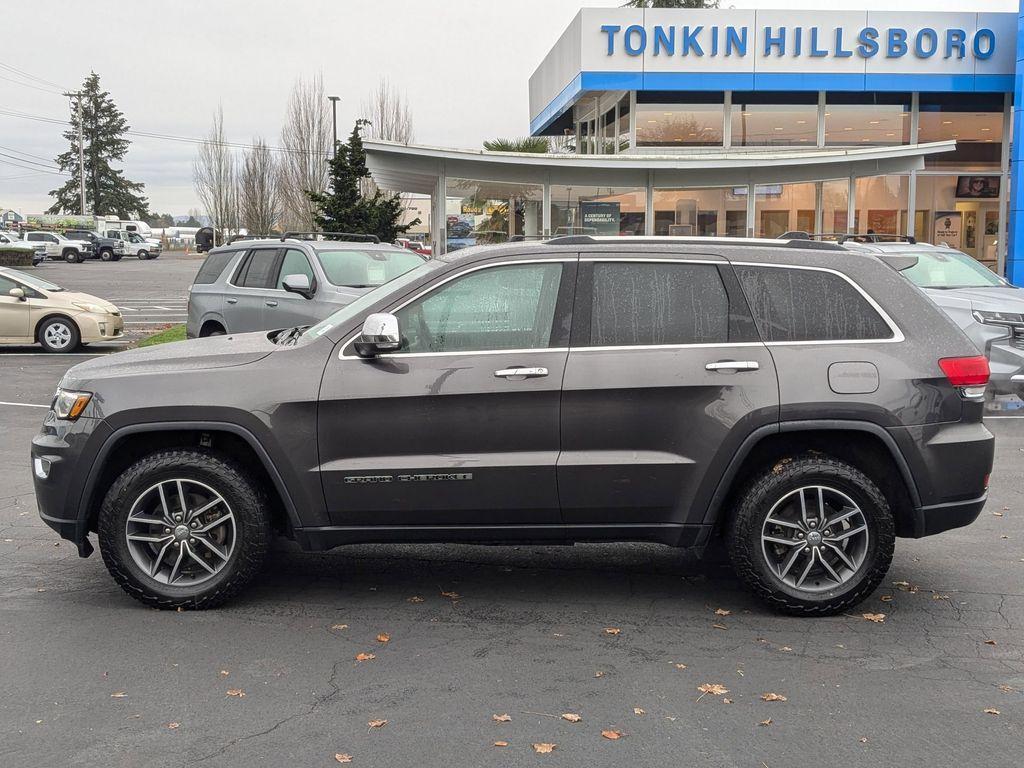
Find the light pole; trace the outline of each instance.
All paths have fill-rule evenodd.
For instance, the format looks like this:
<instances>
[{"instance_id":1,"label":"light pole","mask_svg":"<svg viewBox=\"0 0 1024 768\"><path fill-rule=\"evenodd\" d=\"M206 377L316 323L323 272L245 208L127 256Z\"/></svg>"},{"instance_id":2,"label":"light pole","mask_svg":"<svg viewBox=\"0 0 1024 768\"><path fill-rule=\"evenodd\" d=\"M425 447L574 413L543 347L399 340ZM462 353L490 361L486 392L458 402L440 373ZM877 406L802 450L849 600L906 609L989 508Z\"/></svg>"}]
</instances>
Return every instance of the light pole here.
<instances>
[{"instance_id":1,"label":"light pole","mask_svg":"<svg viewBox=\"0 0 1024 768\"><path fill-rule=\"evenodd\" d=\"M328 96L328 98L332 103L332 121L333 133L332 158L336 157L338 139L337 128L337 104L340 98L336 96Z\"/></svg>"},{"instance_id":2,"label":"light pole","mask_svg":"<svg viewBox=\"0 0 1024 768\"><path fill-rule=\"evenodd\" d=\"M78 148L79 170L80 213L83 217L86 213L86 198L84 172L84 130L83 126L84 118L84 114L82 106L82 100L83 91L62 94L67 97L76 99L78 124Z\"/></svg>"}]
</instances>

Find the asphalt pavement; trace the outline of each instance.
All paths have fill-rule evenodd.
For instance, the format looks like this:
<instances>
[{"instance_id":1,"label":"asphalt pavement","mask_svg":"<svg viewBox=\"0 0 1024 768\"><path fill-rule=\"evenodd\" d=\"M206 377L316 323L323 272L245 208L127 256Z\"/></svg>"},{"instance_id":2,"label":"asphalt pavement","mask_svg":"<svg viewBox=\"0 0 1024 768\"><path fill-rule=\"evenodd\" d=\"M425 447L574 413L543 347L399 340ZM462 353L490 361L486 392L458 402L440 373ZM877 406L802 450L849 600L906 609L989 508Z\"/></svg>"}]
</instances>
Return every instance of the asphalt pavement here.
<instances>
[{"instance_id":1,"label":"asphalt pavement","mask_svg":"<svg viewBox=\"0 0 1024 768\"><path fill-rule=\"evenodd\" d=\"M163 613L140 606L112 583L98 554L84 561L37 518L27 451L59 377L83 357L0 352L0 767L47 766L329 766L349 755L356 766L751 766L1020 766L1024 728L1024 418L993 418L988 424L999 440L989 502L975 525L928 539L900 541L885 585L857 610L833 618L799 619L775 615L746 593L722 562L700 563L664 546L629 544L564 547L356 546L311 555L282 540L274 546L265 572L248 591L222 610ZM46 278L102 296L159 301L181 298L199 261L60 265Z\"/></svg>"}]
</instances>

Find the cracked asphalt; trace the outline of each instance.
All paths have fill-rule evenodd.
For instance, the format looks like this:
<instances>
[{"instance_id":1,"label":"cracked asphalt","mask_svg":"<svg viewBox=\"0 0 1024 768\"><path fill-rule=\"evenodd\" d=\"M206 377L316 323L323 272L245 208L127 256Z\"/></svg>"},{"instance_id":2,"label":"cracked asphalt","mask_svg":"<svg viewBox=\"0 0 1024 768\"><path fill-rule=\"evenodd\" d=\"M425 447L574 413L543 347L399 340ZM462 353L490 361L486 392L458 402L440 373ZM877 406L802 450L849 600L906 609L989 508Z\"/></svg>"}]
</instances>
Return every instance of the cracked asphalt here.
<instances>
[{"instance_id":1,"label":"cracked asphalt","mask_svg":"<svg viewBox=\"0 0 1024 768\"><path fill-rule=\"evenodd\" d=\"M671 549L652 545L589 545L572 547L356 546L310 555L283 541L274 546L265 574L239 599L217 611L170 613L143 608L112 583L98 555L84 561L37 518L27 455L44 409L0 405L0 767L49 766L330 766L343 754L359 766L812 766L949 765L1020 766L1024 733L1024 419L994 419L989 425L999 438L990 501L975 525L926 540L899 540L888 580L858 611L825 620L776 616L748 595L720 562L698 563ZM0 357L0 402L46 403L64 369L85 357ZM703 683L720 683L729 693L700 695ZM535 754L533 743L557 744L551 754ZM864 620L861 612L885 613L882 624ZM767 692L782 694L788 701L762 702ZM576 724L559 718L562 712L582 715ZM601 737L603 729L622 733L617 741ZM497 723L491 715L508 713L512 721Z\"/></svg>"}]
</instances>

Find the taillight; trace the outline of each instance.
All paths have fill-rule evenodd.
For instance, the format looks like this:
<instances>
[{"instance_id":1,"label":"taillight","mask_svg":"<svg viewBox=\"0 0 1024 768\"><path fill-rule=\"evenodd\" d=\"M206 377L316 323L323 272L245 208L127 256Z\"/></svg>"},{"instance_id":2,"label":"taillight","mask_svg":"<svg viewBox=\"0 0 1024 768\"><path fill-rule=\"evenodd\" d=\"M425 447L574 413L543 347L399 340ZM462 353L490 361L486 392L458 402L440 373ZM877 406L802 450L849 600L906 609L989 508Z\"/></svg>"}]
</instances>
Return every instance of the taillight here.
<instances>
[{"instance_id":1,"label":"taillight","mask_svg":"<svg viewBox=\"0 0 1024 768\"><path fill-rule=\"evenodd\" d=\"M988 361L985 356L979 355L968 357L942 358L937 362L953 386L963 387L984 386L989 382L990 371Z\"/></svg>"},{"instance_id":2,"label":"taillight","mask_svg":"<svg viewBox=\"0 0 1024 768\"><path fill-rule=\"evenodd\" d=\"M970 399L980 399L984 397L985 387L989 381L990 373L988 361L984 355L966 357L944 358L937 362L951 384L959 389L963 397Z\"/></svg>"}]
</instances>

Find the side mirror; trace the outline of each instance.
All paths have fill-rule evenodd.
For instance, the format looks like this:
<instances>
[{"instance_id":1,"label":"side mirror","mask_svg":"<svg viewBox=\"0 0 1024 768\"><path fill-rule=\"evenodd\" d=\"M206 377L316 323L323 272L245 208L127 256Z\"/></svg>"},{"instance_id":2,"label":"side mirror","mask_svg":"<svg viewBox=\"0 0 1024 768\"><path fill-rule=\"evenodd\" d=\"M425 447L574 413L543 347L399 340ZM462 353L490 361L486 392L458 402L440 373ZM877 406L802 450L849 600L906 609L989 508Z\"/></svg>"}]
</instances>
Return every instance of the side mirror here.
<instances>
[{"instance_id":1,"label":"side mirror","mask_svg":"<svg viewBox=\"0 0 1024 768\"><path fill-rule=\"evenodd\" d=\"M304 274L292 274L284 277L282 282L282 286L285 291L295 293L300 295L307 299L311 299L314 294L308 276Z\"/></svg>"},{"instance_id":2,"label":"side mirror","mask_svg":"<svg viewBox=\"0 0 1024 768\"><path fill-rule=\"evenodd\" d=\"M362 357L373 357L382 353L397 350L401 344L401 340L398 319L391 313L375 313L368 316L364 322L361 333L354 345L357 353Z\"/></svg>"},{"instance_id":3,"label":"side mirror","mask_svg":"<svg viewBox=\"0 0 1024 768\"><path fill-rule=\"evenodd\" d=\"M23 289L19 287L16 287L9 290L9 295L21 301L26 301L25 293Z\"/></svg>"}]
</instances>

